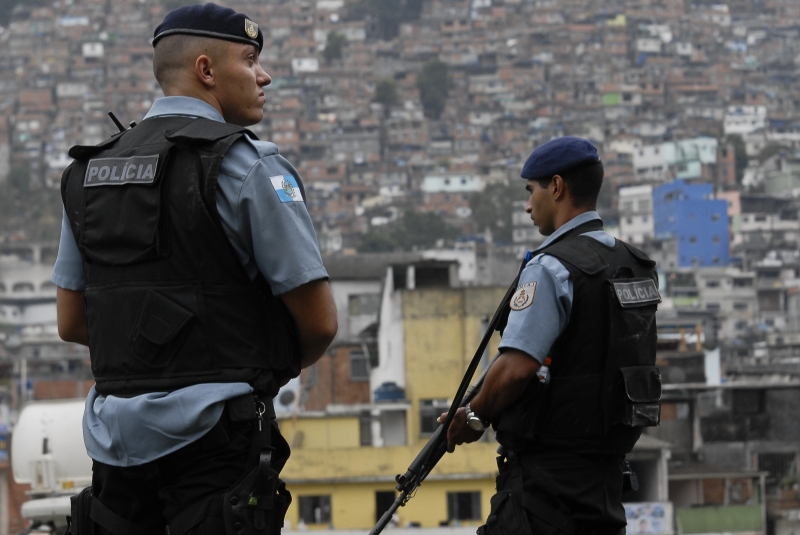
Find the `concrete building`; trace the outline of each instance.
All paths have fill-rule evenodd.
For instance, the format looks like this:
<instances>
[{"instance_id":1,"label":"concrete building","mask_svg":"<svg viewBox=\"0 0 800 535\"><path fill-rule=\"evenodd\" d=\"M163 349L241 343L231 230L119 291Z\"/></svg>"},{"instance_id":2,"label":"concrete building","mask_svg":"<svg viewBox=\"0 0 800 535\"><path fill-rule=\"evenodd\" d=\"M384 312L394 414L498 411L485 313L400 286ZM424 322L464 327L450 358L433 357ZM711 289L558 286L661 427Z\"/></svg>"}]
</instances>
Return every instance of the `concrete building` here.
<instances>
[{"instance_id":1,"label":"concrete building","mask_svg":"<svg viewBox=\"0 0 800 535\"><path fill-rule=\"evenodd\" d=\"M673 237L677 239L678 247L679 267L699 266L726 266L729 261L729 243L727 205L726 201L713 199L712 184L687 184L679 179L657 187L653 191L655 227L655 238L662 239Z\"/></svg>"}]
</instances>

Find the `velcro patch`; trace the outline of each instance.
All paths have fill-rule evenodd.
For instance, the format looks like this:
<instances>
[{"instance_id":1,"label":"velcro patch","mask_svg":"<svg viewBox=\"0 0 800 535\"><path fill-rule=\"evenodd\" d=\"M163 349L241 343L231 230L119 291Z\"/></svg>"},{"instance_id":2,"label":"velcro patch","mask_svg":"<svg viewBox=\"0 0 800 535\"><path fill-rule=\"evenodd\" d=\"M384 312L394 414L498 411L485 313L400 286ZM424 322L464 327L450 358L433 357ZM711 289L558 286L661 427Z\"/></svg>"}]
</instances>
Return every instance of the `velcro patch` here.
<instances>
[{"instance_id":1,"label":"velcro patch","mask_svg":"<svg viewBox=\"0 0 800 535\"><path fill-rule=\"evenodd\" d=\"M101 158L89 160L84 180L84 187L130 184L152 184L156 176L159 154L144 156L135 156L124 158Z\"/></svg>"},{"instance_id":2,"label":"velcro patch","mask_svg":"<svg viewBox=\"0 0 800 535\"><path fill-rule=\"evenodd\" d=\"M510 301L510 309L517 311L522 310L530 306L533 302L537 285L537 282L527 282L529 283L524 283L518 286Z\"/></svg>"},{"instance_id":3,"label":"velcro patch","mask_svg":"<svg viewBox=\"0 0 800 535\"><path fill-rule=\"evenodd\" d=\"M661 298L654 281L650 279L643 279L643 280L624 282L619 282L611 281L614 288L615 293L620 304L623 308L636 307L660 303Z\"/></svg>"},{"instance_id":4,"label":"velcro patch","mask_svg":"<svg viewBox=\"0 0 800 535\"><path fill-rule=\"evenodd\" d=\"M297 202L302 202L303 200L301 192L296 180L292 175L278 175L270 177L270 180L279 198L282 203Z\"/></svg>"}]
</instances>

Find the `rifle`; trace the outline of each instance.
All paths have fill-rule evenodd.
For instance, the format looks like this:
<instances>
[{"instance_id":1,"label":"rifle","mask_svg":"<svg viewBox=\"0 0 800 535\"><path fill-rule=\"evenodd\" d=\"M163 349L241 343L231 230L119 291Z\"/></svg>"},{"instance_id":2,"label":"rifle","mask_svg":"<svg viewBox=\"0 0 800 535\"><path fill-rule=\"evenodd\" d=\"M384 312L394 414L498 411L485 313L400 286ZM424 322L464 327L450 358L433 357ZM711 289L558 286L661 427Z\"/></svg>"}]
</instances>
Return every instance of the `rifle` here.
<instances>
[{"instance_id":1,"label":"rifle","mask_svg":"<svg viewBox=\"0 0 800 535\"><path fill-rule=\"evenodd\" d=\"M506 317L507 306L519 282L519 275L517 275L496 310L470 363L449 409L446 419L437 429L403 475L398 474L395 479L397 483L396 488L401 493L391 507L387 510L369 533L369 535L378 535L387 525L398 508L405 505L446 452L447 442L447 431L453 419L458 408L466 405L479 391L490 366L484 370L473 386L469 387L469 382L476 370L494 331ZM523 267L530 259L530 252L523 263Z\"/></svg>"}]
</instances>

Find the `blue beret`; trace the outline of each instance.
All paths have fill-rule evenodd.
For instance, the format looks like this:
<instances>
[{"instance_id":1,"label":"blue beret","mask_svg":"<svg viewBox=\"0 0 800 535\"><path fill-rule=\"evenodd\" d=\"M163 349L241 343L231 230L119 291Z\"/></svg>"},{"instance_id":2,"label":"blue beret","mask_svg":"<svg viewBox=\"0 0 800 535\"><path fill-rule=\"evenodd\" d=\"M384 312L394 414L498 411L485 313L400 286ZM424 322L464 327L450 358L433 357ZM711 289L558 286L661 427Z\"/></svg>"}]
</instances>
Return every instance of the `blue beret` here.
<instances>
[{"instance_id":1,"label":"blue beret","mask_svg":"<svg viewBox=\"0 0 800 535\"><path fill-rule=\"evenodd\" d=\"M530 155L524 165L520 175L523 179L530 180L549 179L553 176L587 164L595 163L600 160L597 150L587 139L571 136L565 136L551 140L536 148Z\"/></svg>"},{"instance_id":2,"label":"blue beret","mask_svg":"<svg viewBox=\"0 0 800 535\"><path fill-rule=\"evenodd\" d=\"M203 5L198 4L180 7L168 13L162 23L155 29L153 43L153 47L159 39L165 36L177 34L183 34L203 36L255 45L260 53L263 45L263 35L257 24L245 15L212 3Z\"/></svg>"}]
</instances>

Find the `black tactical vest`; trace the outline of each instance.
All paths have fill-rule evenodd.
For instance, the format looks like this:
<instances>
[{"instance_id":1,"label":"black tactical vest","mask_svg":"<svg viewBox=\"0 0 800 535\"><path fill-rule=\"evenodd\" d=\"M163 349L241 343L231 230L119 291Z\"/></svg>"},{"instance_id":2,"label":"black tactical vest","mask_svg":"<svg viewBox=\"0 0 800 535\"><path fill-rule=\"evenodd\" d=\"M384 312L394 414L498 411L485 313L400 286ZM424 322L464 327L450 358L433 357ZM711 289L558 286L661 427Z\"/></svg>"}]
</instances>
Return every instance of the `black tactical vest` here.
<instances>
[{"instance_id":1,"label":"black tactical vest","mask_svg":"<svg viewBox=\"0 0 800 535\"><path fill-rule=\"evenodd\" d=\"M234 142L252 132L236 126L210 120L181 117L152 118L93 147L74 146L69 153L75 160L62 174L62 200L82 258L86 281L85 293L91 363L99 393L127 396L154 391L169 391L195 384L217 382L246 382L273 395L276 391L274 376L296 376L300 369L295 327L283 303L273 295L263 276L251 281L224 232L216 206L217 179L223 157Z\"/></svg>"},{"instance_id":2,"label":"black tactical vest","mask_svg":"<svg viewBox=\"0 0 800 535\"><path fill-rule=\"evenodd\" d=\"M659 370L655 367L656 335L655 311L659 301L655 263L639 250L617 239L613 248L580 234L602 228L598 220L581 226L536 253L546 253L559 259L570 273L573 284L573 304L569 322L550 350L550 384L545 385L534 379L521 397L494 422L499 442L515 452L542 448L594 454L610 453L619 454L628 453L640 436L642 427L659 424L661 385Z\"/></svg>"}]
</instances>

